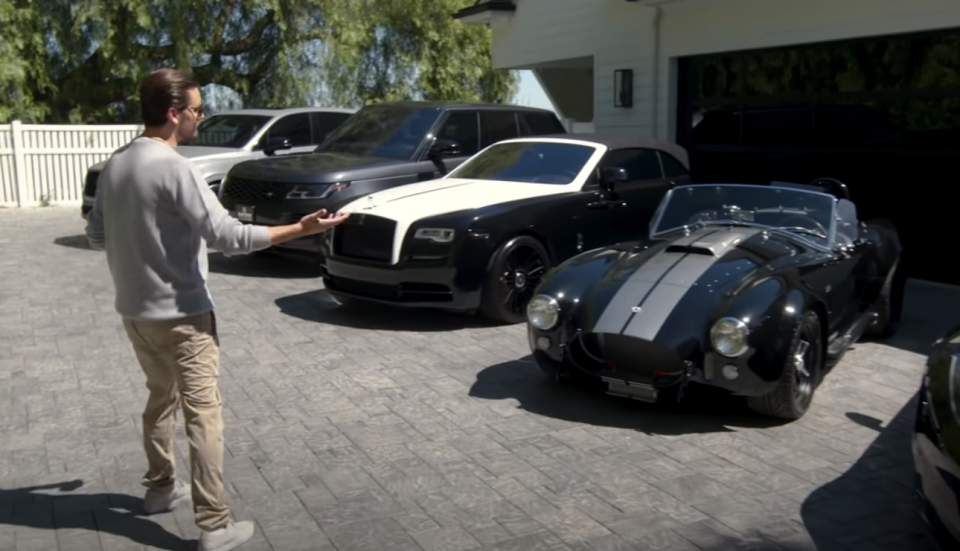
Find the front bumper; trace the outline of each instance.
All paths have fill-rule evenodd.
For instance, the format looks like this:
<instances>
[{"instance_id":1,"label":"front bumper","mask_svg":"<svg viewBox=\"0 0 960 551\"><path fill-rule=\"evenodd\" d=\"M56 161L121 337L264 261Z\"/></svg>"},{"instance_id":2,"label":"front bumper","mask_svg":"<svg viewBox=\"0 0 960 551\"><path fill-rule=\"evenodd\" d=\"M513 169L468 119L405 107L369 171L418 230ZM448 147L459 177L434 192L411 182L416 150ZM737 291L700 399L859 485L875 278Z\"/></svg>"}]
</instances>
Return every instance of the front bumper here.
<instances>
[{"instance_id":1,"label":"front bumper","mask_svg":"<svg viewBox=\"0 0 960 551\"><path fill-rule=\"evenodd\" d=\"M252 202L247 204L232 198L220 196L220 201L232 216L244 223L268 226L281 226L296 223L304 216L326 207L315 201L284 201L278 204L271 204L259 205ZM322 243L322 234L295 239L276 245L271 248L312 253L321 253Z\"/></svg>"},{"instance_id":2,"label":"front bumper","mask_svg":"<svg viewBox=\"0 0 960 551\"><path fill-rule=\"evenodd\" d=\"M481 290L464 290L457 285L457 267L446 264L431 265L427 263L403 262L396 266L348 261L335 257L327 256L322 267L324 285L330 295L401 307L438 309L454 311L473 311L479 307Z\"/></svg>"},{"instance_id":3,"label":"front bumper","mask_svg":"<svg viewBox=\"0 0 960 551\"><path fill-rule=\"evenodd\" d=\"M527 324L528 343L537 364L543 372L552 377L567 376L600 388L605 393L654 403L662 391L691 383L695 383L719 388L739 396L757 396L771 392L777 382L765 381L749 368L749 352L738 358L725 358L711 352L704 353L695 345L682 352L654 342L617 335L604 335L608 342L614 341L613 347L621 350L605 350L596 344L597 336L563 327L549 331L541 331ZM732 378L724 377L722 367L729 364L736 366L736 376Z\"/></svg>"}]
</instances>

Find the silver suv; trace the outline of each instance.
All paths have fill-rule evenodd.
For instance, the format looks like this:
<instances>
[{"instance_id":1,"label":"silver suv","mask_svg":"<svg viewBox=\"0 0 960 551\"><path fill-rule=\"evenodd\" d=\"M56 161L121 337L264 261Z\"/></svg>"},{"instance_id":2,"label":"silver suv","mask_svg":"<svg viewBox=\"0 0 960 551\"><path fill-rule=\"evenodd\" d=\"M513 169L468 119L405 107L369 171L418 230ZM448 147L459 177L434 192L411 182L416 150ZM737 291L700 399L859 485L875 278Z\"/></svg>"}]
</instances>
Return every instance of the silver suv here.
<instances>
[{"instance_id":1,"label":"silver suv","mask_svg":"<svg viewBox=\"0 0 960 551\"><path fill-rule=\"evenodd\" d=\"M263 158L283 151L289 154L312 152L327 135L351 116L357 110L350 108L307 107L283 109L248 109L220 112L207 117L199 126L197 138L180 144L177 151L194 161L215 193L219 191L220 182L232 166L238 162ZM93 205L98 178L106 160L89 167L84 183L81 215L85 219Z\"/></svg>"}]
</instances>

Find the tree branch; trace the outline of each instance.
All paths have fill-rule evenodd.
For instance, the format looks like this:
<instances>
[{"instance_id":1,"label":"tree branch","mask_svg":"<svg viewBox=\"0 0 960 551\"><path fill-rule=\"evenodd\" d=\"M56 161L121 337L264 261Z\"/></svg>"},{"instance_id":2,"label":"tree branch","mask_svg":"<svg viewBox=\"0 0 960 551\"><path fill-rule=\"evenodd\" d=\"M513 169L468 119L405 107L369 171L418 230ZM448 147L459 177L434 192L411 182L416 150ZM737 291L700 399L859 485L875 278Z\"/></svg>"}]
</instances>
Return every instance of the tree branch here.
<instances>
[{"instance_id":1,"label":"tree branch","mask_svg":"<svg viewBox=\"0 0 960 551\"><path fill-rule=\"evenodd\" d=\"M210 53L216 59L223 55L233 56L247 53L252 50L269 27L274 24L275 14L274 10L269 10L264 16L257 20L250 32L244 37L240 39L226 42L222 42L222 32L219 40L215 39L214 47ZM149 59L154 62L160 62L170 59L173 54L173 45L151 46L135 45L135 47L146 51Z\"/></svg>"},{"instance_id":2,"label":"tree branch","mask_svg":"<svg viewBox=\"0 0 960 551\"><path fill-rule=\"evenodd\" d=\"M219 65L221 61L221 53L223 45L225 28L227 21L232 14L237 4L237 0L226 0L217 19L214 30L213 57L213 62Z\"/></svg>"}]
</instances>

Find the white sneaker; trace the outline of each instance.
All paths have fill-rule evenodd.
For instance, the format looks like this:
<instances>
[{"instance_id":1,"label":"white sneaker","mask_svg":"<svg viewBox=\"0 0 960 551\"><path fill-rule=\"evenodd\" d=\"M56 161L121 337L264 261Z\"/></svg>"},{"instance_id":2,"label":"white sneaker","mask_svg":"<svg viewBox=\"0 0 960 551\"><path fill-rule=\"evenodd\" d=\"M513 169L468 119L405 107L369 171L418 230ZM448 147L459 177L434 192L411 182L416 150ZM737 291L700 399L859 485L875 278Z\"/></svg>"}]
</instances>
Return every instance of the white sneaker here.
<instances>
[{"instance_id":1,"label":"white sneaker","mask_svg":"<svg viewBox=\"0 0 960 551\"><path fill-rule=\"evenodd\" d=\"M249 521L244 521L236 522L230 521L226 527L210 532L202 531L199 541L198 551L227 551L235 548L248 541L254 535L254 524Z\"/></svg>"},{"instance_id":2,"label":"white sneaker","mask_svg":"<svg viewBox=\"0 0 960 551\"><path fill-rule=\"evenodd\" d=\"M174 484L170 488L163 490L148 489L145 494L143 506L144 510L147 514L153 514L170 511L191 501L191 486L179 480L175 480Z\"/></svg>"}]
</instances>

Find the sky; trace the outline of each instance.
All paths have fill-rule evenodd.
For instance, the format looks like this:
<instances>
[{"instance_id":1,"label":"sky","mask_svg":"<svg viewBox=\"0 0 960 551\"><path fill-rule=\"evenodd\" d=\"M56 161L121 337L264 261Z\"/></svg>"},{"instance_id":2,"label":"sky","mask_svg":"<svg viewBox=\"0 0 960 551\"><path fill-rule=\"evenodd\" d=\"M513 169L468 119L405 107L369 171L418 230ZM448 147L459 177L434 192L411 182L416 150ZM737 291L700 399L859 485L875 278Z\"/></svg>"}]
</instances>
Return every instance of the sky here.
<instances>
[{"instance_id":1,"label":"sky","mask_svg":"<svg viewBox=\"0 0 960 551\"><path fill-rule=\"evenodd\" d=\"M520 85L514 101L515 104L548 109L556 112L555 108L543 90L532 71L525 70L520 72Z\"/></svg>"}]
</instances>

